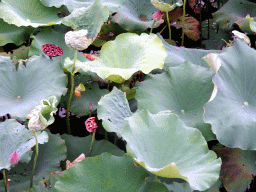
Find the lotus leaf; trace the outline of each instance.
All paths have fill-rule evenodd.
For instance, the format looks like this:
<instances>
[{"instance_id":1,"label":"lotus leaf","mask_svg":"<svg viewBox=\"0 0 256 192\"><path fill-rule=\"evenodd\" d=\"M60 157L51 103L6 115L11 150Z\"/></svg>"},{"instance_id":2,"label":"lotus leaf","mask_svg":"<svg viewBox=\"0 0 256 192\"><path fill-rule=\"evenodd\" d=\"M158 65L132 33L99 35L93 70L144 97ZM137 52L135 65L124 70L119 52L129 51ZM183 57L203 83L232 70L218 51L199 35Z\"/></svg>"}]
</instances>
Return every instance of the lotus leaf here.
<instances>
[{"instance_id":1,"label":"lotus leaf","mask_svg":"<svg viewBox=\"0 0 256 192\"><path fill-rule=\"evenodd\" d=\"M238 24L242 31L250 34L255 33L256 29L256 11L255 13L256 8L256 4L248 1L242 0L228 0L226 4L221 7L217 12L213 13L213 17L215 21L219 24L221 28L222 28L226 30L232 29L231 28L234 23ZM252 16L253 17L249 17L248 14Z\"/></svg>"},{"instance_id":2,"label":"lotus leaf","mask_svg":"<svg viewBox=\"0 0 256 192\"><path fill-rule=\"evenodd\" d=\"M34 174L34 180L35 184L39 181L43 179L47 179L51 173L58 171L61 171L60 165L60 161L65 159L66 157L66 151L67 151L64 140L62 140L59 134L51 134L47 129L47 133L49 136L49 140L46 144L40 145L39 146L39 152L36 166ZM13 192L18 192L25 191L29 189L30 182L31 172L33 165L33 160L31 160L28 164L22 163L17 164L15 167L10 170L9 175L11 179L10 191ZM3 182L0 182L0 192L5 191L4 189ZM34 159L34 155L33 153L32 159ZM33 151L35 151L35 148L33 148Z\"/></svg>"},{"instance_id":3,"label":"lotus leaf","mask_svg":"<svg viewBox=\"0 0 256 192\"><path fill-rule=\"evenodd\" d=\"M256 167L255 163L256 159L256 152L254 151L245 150L237 149L233 149L226 147L224 148L215 150L218 156L222 158L222 168L220 174L220 178L222 178L223 184L227 191L246 191L247 187L249 183L252 179L256 172Z\"/></svg>"},{"instance_id":4,"label":"lotus leaf","mask_svg":"<svg viewBox=\"0 0 256 192\"><path fill-rule=\"evenodd\" d=\"M106 130L110 132L116 132L119 136L124 126L127 122L125 120L126 117L130 117L132 113L131 113L128 102L124 93L116 88L117 87L114 87L111 93L108 94L102 97L100 101L98 103L98 118L103 120L103 125Z\"/></svg>"},{"instance_id":5,"label":"lotus leaf","mask_svg":"<svg viewBox=\"0 0 256 192\"><path fill-rule=\"evenodd\" d=\"M208 189L216 182L219 177L221 162L221 158L217 159L215 152L209 150L206 142L200 131L194 128L188 127L178 118L178 116L168 111L163 111L153 115L145 109L141 111L137 112L130 117L126 118L128 122L122 130L121 135L127 143L127 151L128 155L132 156L136 162L152 173L158 176L170 178L179 178L188 181L192 189L202 191Z\"/></svg>"},{"instance_id":6,"label":"lotus leaf","mask_svg":"<svg viewBox=\"0 0 256 192\"><path fill-rule=\"evenodd\" d=\"M182 6L183 4L182 0L151 0L151 3L159 10L163 12L168 12L174 10L175 7L178 6Z\"/></svg>"},{"instance_id":7,"label":"lotus leaf","mask_svg":"<svg viewBox=\"0 0 256 192\"><path fill-rule=\"evenodd\" d=\"M71 12L76 8L86 7L84 8L86 8L92 5L95 1L93 0L57 0L40 0L44 5L50 7L54 6L59 8L60 7L63 5L66 5L70 13ZM121 8L125 1L125 0L101 0L108 8L111 14L115 12L116 12L117 8Z\"/></svg>"},{"instance_id":8,"label":"lotus leaf","mask_svg":"<svg viewBox=\"0 0 256 192\"><path fill-rule=\"evenodd\" d=\"M95 1L91 6L86 8L84 7L74 9L70 15L64 18L62 22L64 25L71 26L72 28L77 30L86 29L88 30L88 34L87 37L91 39L95 38L99 32L103 23L107 21L109 16L109 12L107 6L103 4L100 0L95 0Z\"/></svg>"},{"instance_id":9,"label":"lotus leaf","mask_svg":"<svg viewBox=\"0 0 256 192\"><path fill-rule=\"evenodd\" d=\"M56 183L54 187L53 192L67 192L74 191L78 192L91 191L103 191L107 192L120 191L139 191L139 190L148 174L143 168L135 166L131 158L129 157L120 157L114 156L108 153L104 153L100 155L93 157L88 157L73 166L64 172L63 176Z\"/></svg>"},{"instance_id":10,"label":"lotus leaf","mask_svg":"<svg viewBox=\"0 0 256 192\"><path fill-rule=\"evenodd\" d=\"M59 24L60 24L62 20L63 19L58 17L58 13L60 12L62 8L46 7L38 0L2 0L4 1L0 1L0 17L6 22L10 24L14 24L19 27L22 26L31 26L37 28L35 27L44 26L49 26Z\"/></svg>"},{"instance_id":11,"label":"lotus leaf","mask_svg":"<svg viewBox=\"0 0 256 192\"><path fill-rule=\"evenodd\" d=\"M157 34L157 35L162 41L165 47L167 54L166 61L165 59L164 69L167 70L168 70L169 67L173 67L181 65L183 63L187 60L194 64L199 65L205 67L209 67L206 62L200 59L210 53L221 53L221 51L219 50L206 50L190 48L183 48L175 46L169 44L162 38L160 34Z\"/></svg>"},{"instance_id":12,"label":"lotus leaf","mask_svg":"<svg viewBox=\"0 0 256 192\"><path fill-rule=\"evenodd\" d=\"M210 123L212 126L213 133L216 134L218 141L227 147L236 148L240 148L244 150L256 150L256 145L254 137L256 133L256 100L255 93L256 75L255 77L256 69L255 65L256 61L256 51L248 46L242 39L236 39L233 46L225 49L223 53L218 56L221 60L221 65L213 80L217 87L217 93L214 99L206 104L204 118L205 122Z\"/></svg>"},{"instance_id":13,"label":"lotus leaf","mask_svg":"<svg viewBox=\"0 0 256 192\"><path fill-rule=\"evenodd\" d=\"M10 170L11 166L11 163L9 162L9 158L12 153L15 152L18 154L20 163L21 162L27 163L30 161L32 153L31 155L30 151L31 149L36 143L34 136L34 134L30 131L26 129L24 125L22 125L15 120L14 119L10 119L0 123L0 133L1 131L0 139L1 143L0 154L0 170L5 169L6 169ZM41 132L43 133L38 134L38 142L42 144L48 142L48 136L46 132Z\"/></svg>"},{"instance_id":14,"label":"lotus leaf","mask_svg":"<svg viewBox=\"0 0 256 192\"><path fill-rule=\"evenodd\" d=\"M138 84L139 88L136 94L136 98L138 102L138 109L148 109L152 113L157 113L166 110L170 110L177 115L184 121L187 126L196 127L198 123L203 123L203 105L209 100L213 90L214 86L212 82L212 78L214 74L211 69L205 68L191 63L187 61L180 66L174 67L170 67L168 72L162 74L154 75L148 75L145 81Z\"/></svg>"},{"instance_id":15,"label":"lotus leaf","mask_svg":"<svg viewBox=\"0 0 256 192\"><path fill-rule=\"evenodd\" d=\"M3 19L0 18L0 27L1 25L0 32L0 47L9 43L13 43L17 45L20 45L26 42L26 41L30 36L30 34L35 30L31 27L18 27L12 24L10 24L6 23Z\"/></svg>"},{"instance_id":16,"label":"lotus leaf","mask_svg":"<svg viewBox=\"0 0 256 192\"><path fill-rule=\"evenodd\" d=\"M47 99L54 94L59 102L61 95L65 94L67 90L66 88L67 80L67 76L63 73L61 65L58 62L52 61L47 58L43 56L34 56L26 61L26 68L24 65L20 65L17 70L9 57L0 57L0 76L1 80L0 91L0 115L11 114L13 118L19 118L24 121L26 117L35 106L39 105L42 99Z\"/></svg>"},{"instance_id":17,"label":"lotus leaf","mask_svg":"<svg viewBox=\"0 0 256 192\"><path fill-rule=\"evenodd\" d=\"M114 15L111 21L117 23L124 29L128 31L143 31L152 26L153 22L153 13L157 11L157 9L151 4L149 0L139 0L141 1L135 0L126 0L125 2L125 6L121 8L118 9L117 14ZM163 20L158 20L155 25L154 27L158 27L162 22L163 24Z\"/></svg>"},{"instance_id":18,"label":"lotus leaf","mask_svg":"<svg viewBox=\"0 0 256 192\"><path fill-rule=\"evenodd\" d=\"M150 35L143 33L139 35L131 33L126 33L124 34L118 35L114 41L110 41L104 44L101 50L100 57L94 61L82 62L78 60L76 63L76 67L81 68L86 72L90 70L91 71L97 73L97 75L103 79L107 79L117 83L121 83L125 80L129 79L135 72L140 71L147 74L154 69L163 67L165 57L167 56L165 49L160 39L154 34L150 34ZM66 65L73 63L68 57L65 61Z\"/></svg>"}]
</instances>

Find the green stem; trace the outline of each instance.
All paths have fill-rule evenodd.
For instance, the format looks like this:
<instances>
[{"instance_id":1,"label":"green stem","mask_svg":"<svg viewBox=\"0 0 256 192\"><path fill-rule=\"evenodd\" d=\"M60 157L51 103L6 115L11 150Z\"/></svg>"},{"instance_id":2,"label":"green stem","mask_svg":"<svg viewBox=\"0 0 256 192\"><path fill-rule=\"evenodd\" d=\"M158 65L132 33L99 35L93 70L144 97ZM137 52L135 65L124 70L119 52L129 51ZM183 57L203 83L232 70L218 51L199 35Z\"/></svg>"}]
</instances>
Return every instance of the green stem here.
<instances>
[{"instance_id":1,"label":"green stem","mask_svg":"<svg viewBox=\"0 0 256 192\"><path fill-rule=\"evenodd\" d=\"M39 149L38 145L38 141L37 137L36 132L33 132L35 137L36 143L36 150L34 160L33 166L31 174L30 184L30 188L34 187L33 186L33 179L35 168L38 155Z\"/></svg>"},{"instance_id":2,"label":"green stem","mask_svg":"<svg viewBox=\"0 0 256 192\"><path fill-rule=\"evenodd\" d=\"M88 157L90 157L92 151L94 140L95 142L95 135L96 131L94 132L93 132L91 144Z\"/></svg>"},{"instance_id":3,"label":"green stem","mask_svg":"<svg viewBox=\"0 0 256 192\"><path fill-rule=\"evenodd\" d=\"M166 12L167 24L168 24L169 32L169 38L171 41L171 30L169 18L168 12Z\"/></svg>"},{"instance_id":4,"label":"green stem","mask_svg":"<svg viewBox=\"0 0 256 192\"><path fill-rule=\"evenodd\" d=\"M69 116L70 106L72 98L74 91L74 80L75 72L74 74L75 65L77 58L77 50L75 50L74 59L74 60L71 71L71 78L70 76L71 82L71 88L69 98L67 105L66 114L66 121L68 134L72 135L71 134L70 123Z\"/></svg>"},{"instance_id":5,"label":"green stem","mask_svg":"<svg viewBox=\"0 0 256 192\"><path fill-rule=\"evenodd\" d=\"M3 179L5 190L5 192L9 191L8 190L7 179L7 170L5 169L3 169Z\"/></svg>"},{"instance_id":6,"label":"green stem","mask_svg":"<svg viewBox=\"0 0 256 192\"><path fill-rule=\"evenodd\" d=\"M184 46L184 32L185 22L184 24L185 18L185 12L186 0L184 0L183 8L183 12L182 25L182 41L181 46Z\"/></svg>"},{"instance_id":7,"label":"green stem","mask_svg":"<svg viewBox=\"0 0 256 192\"><path fill-rule=\"evenodd\" d=\"M154 25L155 25L156 22L155 19L152 25L150 31L150 35L152 33Z\"/></svg>"},{"instance_id":8,"label":"green stem","mask_svg":"<svg viewBox=\"0 0 256 192\"><path fill-rule=\"evenodd\" d=\"M157 175L155 175L154 182L157 182Z\"/></svg>"}]
</instances>

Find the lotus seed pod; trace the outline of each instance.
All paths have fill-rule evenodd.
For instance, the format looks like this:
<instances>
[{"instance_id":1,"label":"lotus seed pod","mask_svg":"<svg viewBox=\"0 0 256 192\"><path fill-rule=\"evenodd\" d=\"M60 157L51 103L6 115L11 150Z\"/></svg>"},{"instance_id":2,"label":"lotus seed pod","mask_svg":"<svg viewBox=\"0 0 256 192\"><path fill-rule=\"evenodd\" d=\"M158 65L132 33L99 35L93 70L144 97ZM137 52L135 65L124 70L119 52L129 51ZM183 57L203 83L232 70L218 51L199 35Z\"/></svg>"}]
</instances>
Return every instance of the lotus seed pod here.
<instances>
[{"instance_id":1,"label":"lotus seed pod","mask_svg":"<svg viewBox=\"0 0 256 192\"><path fill-rule=\"evenodd\" d=\"M96 132L97 127L98 127L96 122L95 121L95 117L91 117L89 118L85 121L85 125L88 132Z\"/></svg>"},{"instance_id":2,"label":"lotus seed pod","mask_svg":"<svg viewBox=\"0 0 256 192\"><path fill-rule=\"evenodd\" d=\"M88 31L84 29L77 31L70 31L65 34L65 41L68 47L73 50L83 50L87 48L94 40L95 38L93 39L87 38Z\"/></svg>"},{"instance_id":3,"label":"lotus seed pod","mask_svg":"<svg viewBox=\"0 0 256 192\"><path fill-rule=\"evenodd\" d=\"M64 52L63 49L62 49L56 45L50 44L45 44L41 46L43 52L50 57L50 60L53 56L54 57L58 56L63 55Z\"/></svg>"}]
</instances>

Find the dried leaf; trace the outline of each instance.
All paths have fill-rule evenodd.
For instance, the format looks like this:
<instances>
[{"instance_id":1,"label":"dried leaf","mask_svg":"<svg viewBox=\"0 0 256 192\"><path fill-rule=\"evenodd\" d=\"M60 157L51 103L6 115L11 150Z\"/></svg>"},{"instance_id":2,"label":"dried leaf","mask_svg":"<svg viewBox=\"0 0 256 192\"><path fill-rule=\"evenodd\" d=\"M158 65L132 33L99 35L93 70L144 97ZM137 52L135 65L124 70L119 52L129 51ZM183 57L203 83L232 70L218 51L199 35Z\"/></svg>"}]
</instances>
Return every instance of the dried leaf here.
<instances>
[{"instance_id":1,"label":"dried leaf","mask_svg":"<svg viewBox=\"0 0 256 192\"><path fill-rule=\"evenodd\" d=\"M178 19L180 20L176 23L176 27L179 28L183 27L184 25L184 32L185 34L188 38L193 40L196 41L200 39L200 36L199 23L194 17L186 15L184 20L184 24L183 26L183 22L182 20L183 16Z\"/></svg>"}]
</instances>

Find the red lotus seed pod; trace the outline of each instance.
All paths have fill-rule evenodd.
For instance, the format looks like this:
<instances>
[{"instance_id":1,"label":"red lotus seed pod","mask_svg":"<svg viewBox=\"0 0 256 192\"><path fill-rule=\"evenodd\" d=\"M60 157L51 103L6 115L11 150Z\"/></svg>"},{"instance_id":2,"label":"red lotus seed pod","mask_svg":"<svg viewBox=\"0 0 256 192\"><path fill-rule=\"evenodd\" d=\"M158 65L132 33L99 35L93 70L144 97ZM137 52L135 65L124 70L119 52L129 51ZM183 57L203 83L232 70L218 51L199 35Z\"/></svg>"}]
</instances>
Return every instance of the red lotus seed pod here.
<instances>
[{"instance_id":1,"label":"red lotus seed pod","mask_svg":"<svg viewBox=\"0 0 256 192\"><path fill-rule=\"evenodd\" d=\"M19 160L19 157L17 153L18 152L14 152L10 155L9 160L12 165L13 165L17 164Z\"/></svg>"},{"instance_id":2,"label":"red lotus seed pod","mask_svg":"<svg viewBox=\"0 0 256 192\"><path fill-rule=\"evenodd\" d=\"M96 122L95 121L95 117L91 117L89 118L85 121L85 125L88 132L96 132L97 127L98 127Z\"/></svg>"},{"instance_id":3,"label":"red lotus seed pod","mask_svg":"<svg viewBox=\"0 0 256 192\"><path fill-rule=\"evenodd\" d=\"M50 59L53 57L60 56L58 55L63 55L64 52L63 49L62 49L56 45L50 44L45 44L41 46L43 52L50 57Z\"/></svg>"}]
</instances>

